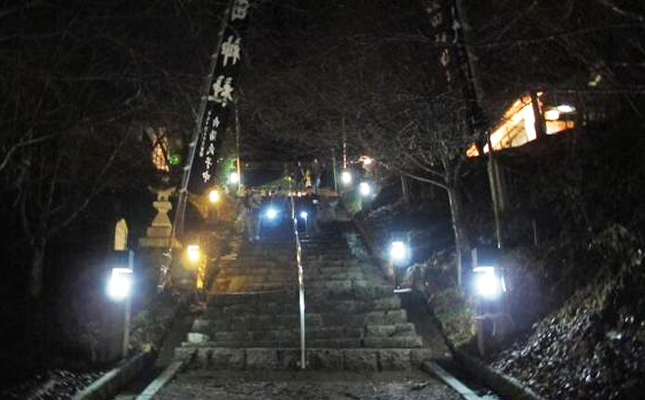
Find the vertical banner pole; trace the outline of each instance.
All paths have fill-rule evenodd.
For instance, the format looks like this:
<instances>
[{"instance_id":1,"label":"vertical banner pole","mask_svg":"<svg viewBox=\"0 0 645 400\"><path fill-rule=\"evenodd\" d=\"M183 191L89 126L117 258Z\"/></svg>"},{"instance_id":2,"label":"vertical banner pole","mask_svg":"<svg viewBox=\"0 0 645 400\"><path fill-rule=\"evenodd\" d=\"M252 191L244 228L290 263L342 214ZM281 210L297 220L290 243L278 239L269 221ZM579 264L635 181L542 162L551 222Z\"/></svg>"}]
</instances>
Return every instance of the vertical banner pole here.
<instances>
[{"instance_id":1,"label":"vertical banner pole","mask_svg":"<svg viewBox=\"0 0 645 400\"><path fill-rule=\"evenodd\" d=\"M199 138L201 132L213 75L216 67L225 32L229 19L234 0L230 0L223 17L220 30L218 34L218 39L215 51L212 56L208 74L204 82L198 116L196 125L189 143L188 159L184 167L179 194L177 210L175 215L171 239L171 251L174 238L183 236L188 189L188 185Z\"/></svg>"}]
</instances>

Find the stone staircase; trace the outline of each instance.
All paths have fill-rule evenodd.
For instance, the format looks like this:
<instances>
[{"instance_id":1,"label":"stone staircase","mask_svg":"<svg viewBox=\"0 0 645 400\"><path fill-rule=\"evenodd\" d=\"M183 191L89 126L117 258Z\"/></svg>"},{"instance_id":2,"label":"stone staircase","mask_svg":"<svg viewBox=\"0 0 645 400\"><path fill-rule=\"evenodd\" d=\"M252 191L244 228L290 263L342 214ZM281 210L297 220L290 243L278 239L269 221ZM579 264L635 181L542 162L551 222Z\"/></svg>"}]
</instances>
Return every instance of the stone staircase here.
<instances>
[{"instance_id":1,"label":"stone staircase","mask_svg":"<svg viewBox=\"0 0 645 400\"><path fill-rule=\"evenodd\" d=\"M303 262L306 297L306 339L308 368L314 369L370 371L407 369L420 365L421 361L430 356L429 350L423 348L421 338L415 331L392 288L380 275L377 268L370 260L353 256L343 235L352 229L347 223L334 222L324 226L319 234L303 241ZM280 370L297 368L300 358L300 332L295 247L293 239L286 230L275 230L259 242L242 245L237 256L219 265L208 297L206 310L203 316L194 322L189 341L176 350L176 358L187 360L192 367L214 369L269 369Z\"/></svg>"}]
</instances>

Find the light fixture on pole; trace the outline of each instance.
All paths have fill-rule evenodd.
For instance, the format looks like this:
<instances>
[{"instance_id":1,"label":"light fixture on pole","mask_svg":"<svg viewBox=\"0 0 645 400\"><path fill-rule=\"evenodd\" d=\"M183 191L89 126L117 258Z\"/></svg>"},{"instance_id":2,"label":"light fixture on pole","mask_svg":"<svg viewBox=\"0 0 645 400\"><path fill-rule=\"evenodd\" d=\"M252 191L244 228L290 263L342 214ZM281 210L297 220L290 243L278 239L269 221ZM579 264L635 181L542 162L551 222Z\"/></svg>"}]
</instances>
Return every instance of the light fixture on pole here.
<instances>
[{"instance_id":1,"label":"light fixture on pole","mask_svg":"<svg viewBox=\"0 0 645 400\"><path fill-rule=\"evenodd\" d=\"M395 280L395 293L403 293L412 291L408 288L402 289L399 284L399 276L401 272L399 269L403 269L408 265L411 258L410 251L409 247L407 243L401 240L395 240L390 243L389 250L389 255L390 263L394 268L393 272Z\"/></svg>"},{"instance_id":2,"label":"light fixture on pole","mask_svg":"<svg viewBox=\"0 0 645 400\"><path fill-rule=\"evenodd\" d=\"M370 196L372 193L372 189L371 185L367 182L361 182L359 185L359 190L360 194L364 197Z\"/></svg>"},{"instance_id":3,"label":"light fixture on pole","mask_svg":"<svg viewBox=\"0 0 645 400\"><path fill-rule=\"evenodd\" d=\"M346 186L350 185L351 184L353 179L352 176L351 172L348 170L343 170L341 173L341 182Z\"/></svg>"},{"instance_id":4,"label":"light fixture on pole","mask_svg":"<svg viewBox=\"0 0 645 400\"><path fill-rule=\"evenodd\" d=\"M199 245L198 245L192 244L194 245L188 245L186 250L186 254L189 261L193 263L194 263L198 262L201 258L201 251Z\"/></svg>"},{"instance_id":5,"label":"light fixture on pole","mask_svg":"<svg viewBox=\"0 0 645 400\"><path fill-rule=\"evenodd\" d=\"M117 252L119 256L119 266L111 268L111 270L106 289L107 295L112 301L124 303L124 324L122 342L122 358L127 357L130 329L131 299L133 287L133 257L134 253L130 250ZM123 255L127 256L127 263L124 259Z\"/></svg>"},{"instance_id":6,"label":"light fixture on pole","mask_svg":"<svg viewBox=\"0 0 645 400\"><path fill-rule=\"evenodd\" d=\"M238 184L240 181L240 176L238 172L234 171L230 173L228 181L231 184Z\"/></svg>"},{"instance_id":7,"label":"light fixture on pole","mask_svg":"<svg viewBox=\"0 0 645 400\"><path fill-rule=\"evenodd\" d=\"M390 259L393 265L398 266L402 266L406 264L409 260L410 255L409 248L406 243L402 241L397 240L391 242L389 250Z\"/></svg>"},{"instance_id":8,"label":"light fixture on pole","mask_svg":"<svg viewBox=\"0 0 645 400\"><path fill-rule=\"evenodd\" d=\"M220 191L216 189L212 189L209 193L208 195L209 201L213 204L215 204L219 202L221 198L221 196Z\"/></svg>"},{"instance_id":9,"label":"light fixture on pole","mask_svg":"<svg viewBox=\"0 0 645 400\"><path fill-rule=\"evenodd\" d=\"M305 231L308 236L308 212L303 210L303 211L300 212L300 218L304 221L305 225Z\"/></svg>"},{"instance_id":10,"label":"light fixture on pole","mask_svg":"<svg viewBox=\"0 0 645 400\"><path fill-rule=\"evenodd\" d=\"M473 269L475 275L474 286L476 295L488 300L496 300L505 290L504 278L499 276L494 266L478 266Z\"/></svg>"}]
</instances>

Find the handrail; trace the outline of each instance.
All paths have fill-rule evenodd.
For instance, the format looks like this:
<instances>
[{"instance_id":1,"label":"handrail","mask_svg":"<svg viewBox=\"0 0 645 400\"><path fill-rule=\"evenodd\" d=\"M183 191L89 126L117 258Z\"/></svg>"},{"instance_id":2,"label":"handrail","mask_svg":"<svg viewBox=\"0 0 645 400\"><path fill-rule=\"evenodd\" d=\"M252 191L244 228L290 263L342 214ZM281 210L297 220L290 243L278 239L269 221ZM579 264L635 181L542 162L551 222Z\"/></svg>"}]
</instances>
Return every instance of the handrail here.
<instances>
[{"instance_id":1,"label":"handrail","mask_svg":"<svg viewBox=\"0 0 645 400\"><path fill-rule=\"evenodd\" d=\"M303 370L306 368L306 362L305 321L305 304L304 281L304 275L302 263L302 249L298 229L298 223L295 208L294 199L292 194L290 194L291 216L293 223L293 228L296 247L296 261L298 272L299 300L300 328L300 340L301 354L300 365Z\"/></svg>"}]
</instances>

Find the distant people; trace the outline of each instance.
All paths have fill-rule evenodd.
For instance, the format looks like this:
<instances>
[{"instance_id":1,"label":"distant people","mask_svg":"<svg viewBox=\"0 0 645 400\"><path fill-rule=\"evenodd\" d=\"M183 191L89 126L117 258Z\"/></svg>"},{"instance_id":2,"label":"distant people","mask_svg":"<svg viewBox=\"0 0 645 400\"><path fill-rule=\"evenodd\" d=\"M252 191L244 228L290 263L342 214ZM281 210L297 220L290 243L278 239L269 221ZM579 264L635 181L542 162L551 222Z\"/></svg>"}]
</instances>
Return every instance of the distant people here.
<instances>
[{"instance_id":1,"label":"distant people","mask_svg":"<svg viewBox=\"0 0 645 400\"><path fill-rule=\"evenodd\" d=\"M317 158L315 158L312 163L311 167L312 191L313 194L316 195L318 194L318 190L321 182L322 168Z\"/></svg>"},{"instance_id":2,"label":"distant people","mask_svg":"<svg viewBox=\"0 0 645 400\"><path fill-rule=\"evenodd\" d=\"M305 172L302 165L300 161L298 161L295 168L293 175L295 188L298 191L304 189L305 185Z\"/></svg>"},{"instance_id":3,"label":"distant people","mask_svg":"<svg viewBox=\"0 0 645 400\"><path fill-rule=\"evenodd\" d=\"M260 194L247 188L243 200L243 208L247 240L251 242L260 239L260 212L262 201Z\"/></svg>"}]
</instances>

